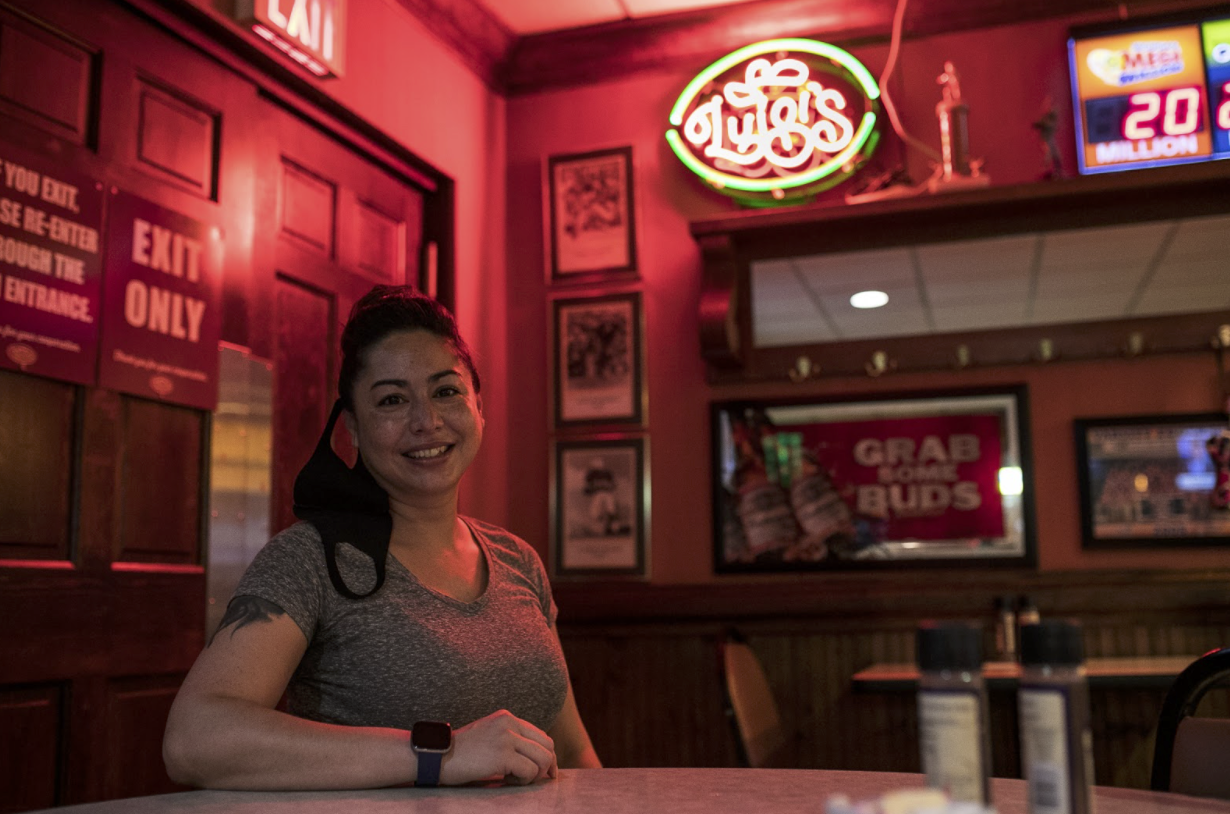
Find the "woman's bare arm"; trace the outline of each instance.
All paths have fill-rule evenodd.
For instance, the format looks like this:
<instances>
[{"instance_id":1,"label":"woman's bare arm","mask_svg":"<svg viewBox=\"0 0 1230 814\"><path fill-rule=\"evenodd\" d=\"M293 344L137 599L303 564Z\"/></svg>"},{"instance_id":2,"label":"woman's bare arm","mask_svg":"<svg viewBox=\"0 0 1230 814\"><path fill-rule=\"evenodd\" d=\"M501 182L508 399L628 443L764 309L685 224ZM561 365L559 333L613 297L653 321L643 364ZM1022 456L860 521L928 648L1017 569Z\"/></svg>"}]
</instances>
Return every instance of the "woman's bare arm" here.
<instances>
[{"instance_id":1,"label":"woman's bare arm","mask_svg":"<svg viewBox=\"0 0 1230 814\"><path fill-rule=\"evenodd\" d=\"M417 766L408 731L389 728L339 726L304 720L274 709L307 647L307 640L295 622L276 604L253 597L239 597L231 604L217 634L201 654L182 685L169 715L163 750L169 776L178 782L213 788L246 789L321 789L366 788L406 784L416 779ZM458 784L486 778L507 777L510 782L530 782L554 774L555 758L549 739L535 728L505 712L457 730L453 753L444 761L441 782Z\"/></svg>"},{"instance_id":2,"label":"woman's bare arm","mask_svg":"<svg viewBox=\"0 0 1230 814\"><path fill-rule=\"evenodd\" d=\"M601 768L602 764L596 753L578 710L570 680L564 705L548 733L554 741L558 763L561 768Z\"/></svg>"}]
</instances>

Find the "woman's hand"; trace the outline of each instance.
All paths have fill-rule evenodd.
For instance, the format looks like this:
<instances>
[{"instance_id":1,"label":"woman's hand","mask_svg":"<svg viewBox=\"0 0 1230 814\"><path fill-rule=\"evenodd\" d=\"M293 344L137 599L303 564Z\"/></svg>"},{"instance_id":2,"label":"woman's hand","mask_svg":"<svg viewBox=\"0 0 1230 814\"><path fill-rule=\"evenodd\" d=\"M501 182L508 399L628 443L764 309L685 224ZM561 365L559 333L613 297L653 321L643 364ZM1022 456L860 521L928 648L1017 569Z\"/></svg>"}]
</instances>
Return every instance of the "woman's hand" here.
<instances>
[{"instance_id":1,"label":"woman's hand","mask_svg":"<svg viewBox=\"0 0 1230 814\"><path fill-rule=\"evenodd\" d=\"M557 777L557 763L553 740L544 731L503 709L454 731L453 748L443 759L441 767L441 784L458 785L481 781L501 781L513 784L528 784L541 779Z\"/></svg>"}]
</instances>

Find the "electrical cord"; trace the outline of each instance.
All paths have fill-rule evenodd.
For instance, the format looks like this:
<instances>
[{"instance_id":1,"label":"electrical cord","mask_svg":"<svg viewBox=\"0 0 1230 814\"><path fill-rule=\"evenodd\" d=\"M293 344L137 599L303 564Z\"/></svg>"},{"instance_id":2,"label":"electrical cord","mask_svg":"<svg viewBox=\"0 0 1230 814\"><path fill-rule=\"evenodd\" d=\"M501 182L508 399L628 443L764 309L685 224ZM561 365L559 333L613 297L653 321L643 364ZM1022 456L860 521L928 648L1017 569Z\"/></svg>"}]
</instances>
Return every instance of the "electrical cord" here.
<instances>
[{"instance_id":1,"label":"electrical cord","mask_svg":"<svg viewBox=\"0 0 1230 814\"><path fill-rule=\"evenodd\" d=\"M895 132L904 141L936 162L942 161L940 155L930 146L906 132L901 124L888 90L888 82L895 67L900 48L904 17L909 0L898 0L893 23L889 54L887 62L878 84L885 109Z\"/></svg>"}]
</instances>

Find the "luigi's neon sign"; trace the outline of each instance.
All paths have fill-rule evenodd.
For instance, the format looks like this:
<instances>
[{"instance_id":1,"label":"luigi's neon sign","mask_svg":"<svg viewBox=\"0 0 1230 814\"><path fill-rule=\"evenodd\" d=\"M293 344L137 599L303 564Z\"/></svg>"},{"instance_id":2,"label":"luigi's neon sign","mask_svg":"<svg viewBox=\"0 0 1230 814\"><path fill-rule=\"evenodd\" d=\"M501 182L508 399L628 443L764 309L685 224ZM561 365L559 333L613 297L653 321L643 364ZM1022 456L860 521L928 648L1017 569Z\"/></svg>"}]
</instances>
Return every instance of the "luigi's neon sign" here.
<instances>
[{"instance_id":1,"label":"luigi's neon sign","mask_svg":"<svg viewBox=\"0 0 1230 814\"><path fill-rule=\"evenodd\" d=\"M715 189L742 200L763 205L798 199L830 187L851 176L870 156L878 142L877 121L879 90L869 71L849 53L830 44L804 39L777 39L746 46L713 63L688 84L672 108L667 141L681 161Z\"/></svg>"}]
</instances>

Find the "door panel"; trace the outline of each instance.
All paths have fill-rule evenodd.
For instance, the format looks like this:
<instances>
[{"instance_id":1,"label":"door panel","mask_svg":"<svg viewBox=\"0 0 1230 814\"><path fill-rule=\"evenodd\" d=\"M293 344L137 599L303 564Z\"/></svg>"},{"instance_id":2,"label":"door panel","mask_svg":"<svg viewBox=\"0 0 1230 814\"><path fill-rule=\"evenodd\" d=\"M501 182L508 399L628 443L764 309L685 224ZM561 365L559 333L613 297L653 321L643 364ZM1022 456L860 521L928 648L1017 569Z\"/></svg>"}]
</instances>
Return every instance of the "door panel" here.
<instances>
[{"instance_id":1,"label":"door panel","mask_svg":"<svg viewBox=\"0 0 1230 814\"><path fill-rule=\"evenodd\" d=\"M0 446L4 463L0 468L0 559L9 558L64 560L69 554L70 498L72 467L72 442L75 435L74 416L77 389L72 385L0 370Z\"/></svg>"},{"instance_id":2,"label":"door panel","mask_svg":"<svg viewBox=\"0 0 1230 814\"><path fill-rule=\"evenodd\" d=\"M205 430L206 416L202 411L125 397L121 441L124 453L119 486L123 496L118 545L112 562L155 562L198 565L202 562L201 539L201 504L202 440Z\"/></svg>"},{"instance_id":3,"label":"door panel","mask_svg":"<svg viewBox=\"0 0 1230 814\"><path fill-rule=\"evenodd\" d=\"M217 133L219 113L201 101L162 87L142 76L138 81L137 159L143 169L205 198L214 199L216 194L215 170L219 162Z\"/></svg>"},{"instance_id":4,"label":"door panel","mask_svg":"<svg viewBox=\"0 0 1230 814\"><path fill-rule=\"evenodd\" d=\"M16 14L0 7L0 112L25 121L71 143L86 144L92 129L91 125L96 111L91 92L99 65L96 50L63 31L41 23L37 19Z\"/></svg>"},{"instance_id":5,"label":"door panel","mask_svg":"<svg viewBox=\"0 0 1230 814\"><path fill-rule=\"evenodd\" d=\"M274 458L272 486L274 505L271 528L278 530L293 524L293 486L296 475L311 456L331 405L334 335L334 297L280 276L277 281L277 316L273 436Z\"/></svg>"},{"instance_id":6,"label":"door panel","mask_svg":"<svg viewBox=\"0 0 1230 814\"><path fill-rule=\"evenodd\" d=\"M41 685L0 690L0 731L7 735L0 738L0 788L11 794L0 797L0 812L12 812L52 806L56 799L57 770L60 763L60 742L62 691L59 685Z\"/></svg>"}]
</instances>

